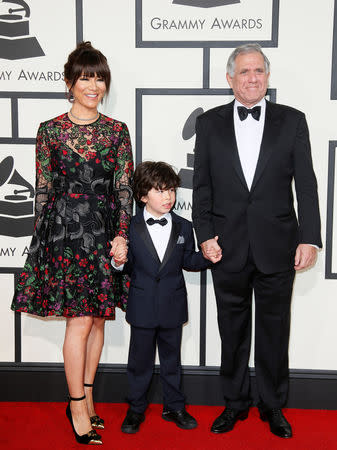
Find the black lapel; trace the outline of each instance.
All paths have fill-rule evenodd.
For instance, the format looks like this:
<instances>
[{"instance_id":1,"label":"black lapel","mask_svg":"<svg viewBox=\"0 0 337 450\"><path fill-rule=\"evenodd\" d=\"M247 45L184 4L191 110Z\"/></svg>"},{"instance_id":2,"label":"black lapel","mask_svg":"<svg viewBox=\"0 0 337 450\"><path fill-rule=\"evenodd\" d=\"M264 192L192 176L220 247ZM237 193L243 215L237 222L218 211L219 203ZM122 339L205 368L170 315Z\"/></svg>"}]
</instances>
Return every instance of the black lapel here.
<instances>
[{"instance_id":1,"label":"black lapel","mask_svg":"<svg viewBox=\"0 0 337 450\"><path fill-rule=\"evenodd\" d=\"M172 227L170 236L168 244L162 261L160 266L159 271L161 271L169 259L177 243L178 238L181 227L180 223L177 222L174 213L171 213L172 221Z\"/></svg>"},{"instance_id":2,"label":"black lapel","mask_svg":"<svg viewBox=\"0 0 337 450\"><path fill-rule=\"evenodd\" d=\"M233 101L217 112L222 116L223 123L222 128L223 132L223 136L222 142L224 142L224 148L229 150L232 163L237 174L244 187L248 190L248 188L244 174L242 168L239 156L237 144L235 135L234 120L233 113L234 101Z\"/></svg>"},{"instance_id":3,"label":"black lapel","mask_svg":"<svg viewBox=\"0 0 337 450\"><path fill-rule=\"evenodd\" d=\"M135 226L135 229L140 236L144 242L148 250L157 263L160 264L160 260L157 253L154 245L147 228L144 219L143 214L143 210L142 210L137 214L136 218L134 226Z\"/></svg>"},{"instance_id":4,"label":"black lapel","mask_svg":"<svg viewBox=\"0 0 337 450\"><path fill-rule=\"evenodd\" d=\"M254 189L265 168L268 161L272 153L276 146L275 144L277 141L280 130L280 119L277 114L277 109L275 112L275 105L267 101L266 102L266 109L264 129L260 150L259 156L253 180L251 188L251 192Z\"/></svg>"}]
</instances>

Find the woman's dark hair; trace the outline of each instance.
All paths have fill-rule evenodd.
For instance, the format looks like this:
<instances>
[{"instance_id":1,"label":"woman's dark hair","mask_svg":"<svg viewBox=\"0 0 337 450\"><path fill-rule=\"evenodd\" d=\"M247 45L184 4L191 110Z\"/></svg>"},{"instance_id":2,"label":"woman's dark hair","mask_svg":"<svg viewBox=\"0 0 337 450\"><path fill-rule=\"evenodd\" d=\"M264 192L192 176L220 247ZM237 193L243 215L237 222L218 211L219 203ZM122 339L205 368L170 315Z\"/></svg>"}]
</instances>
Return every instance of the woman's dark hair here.
<instances>
[{"instance_id":1,"label":"woman's dark hair","mask_svg":"<svg viewBox=\"0 0 337 450\"><path fill-rule=\"evenodd\" d=\"M93 48L90 41L80 42L75 50L68 55L68 60L64 66L64 75L65 81L71 84L69 91L73 87L82 74L87 77L92 77L96 75L104 79L106 87L106 91L109 92L111 77L110 70L105 56L97 49Z\"/></svg>"},{"instance_id":2,"label":"woman's dark hair","mask_svg":"<svg viewBox=\"0 0 337 450\"><path fill-rule=\"evenodd\" d=\"M152 188L163 190L174 188L177 189L180 184L180 179L172 167L172 166L164 162L159 161L159 162L146 161L139 164L136 168L133 179L133 195L135 200L139 206L144 206L144 204L141 200L142 197L147 195Z\"/></svg>"}]
</instances>

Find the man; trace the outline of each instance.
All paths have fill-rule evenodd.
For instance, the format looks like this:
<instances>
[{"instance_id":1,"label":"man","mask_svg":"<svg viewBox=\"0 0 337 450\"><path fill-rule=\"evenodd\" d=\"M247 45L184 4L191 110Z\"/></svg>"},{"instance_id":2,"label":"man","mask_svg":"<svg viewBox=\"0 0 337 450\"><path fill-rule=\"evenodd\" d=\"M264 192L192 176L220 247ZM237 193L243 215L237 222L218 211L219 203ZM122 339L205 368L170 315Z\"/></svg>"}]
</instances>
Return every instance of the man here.
<instances>
[{"instance_id":1,"label":"man","mask_svg":"<svg viewBox=\"0 0 337 450\"><path fill-rule=\"evenodd\" d=\"M288 348L290 321L290 305L295 271L307 268L315 262L317 247L321 247L320 222L316 180L312 165L308 128L304 114L290 107L271 103L265 99L269 76L269 62L258 44L247 44L235 49L229 58L227 66L227 80L234 93L235 100L227 105L216 107L197 118L193 199L193 219L198 241L205 257L213 261L222 253L222 260L212 268L212 272L217 304L219 330L222 343L221 367L226 408L213 424L211 431L219 433L231 430L237 421L246 419L251 402L248 365L251 339L251 312L252 290L255 296L255 369L261 419L269 422L271 432L283 438L292 437L292 430L282 412L288 393ZM298 220L294 211L292 188L294 179L298 208ZM218 236L218 242L211 237Z\"/></svg>"}]
</instances>

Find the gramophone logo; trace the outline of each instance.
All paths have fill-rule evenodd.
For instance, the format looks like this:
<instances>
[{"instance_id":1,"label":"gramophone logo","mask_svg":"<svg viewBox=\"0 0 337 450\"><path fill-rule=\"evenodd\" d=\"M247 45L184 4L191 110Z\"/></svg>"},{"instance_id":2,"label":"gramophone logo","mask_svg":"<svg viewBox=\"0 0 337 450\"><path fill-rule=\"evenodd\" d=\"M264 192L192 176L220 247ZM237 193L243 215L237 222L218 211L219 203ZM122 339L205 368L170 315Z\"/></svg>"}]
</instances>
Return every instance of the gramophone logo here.
<instances>
[{"instance_id":1,"label":"gramophone logo","mask_svg":"<svg viewBox=\"0 0 337 450\"><path fill-rule=\"evenodd\" d=\"M15 8L9 7L5 14L0 14L0 58L11 60L24 59L46 55L45 54L35 36L30 36L29 27L30 8L24 0L2 0L0 6L4 4L15 4L20 7Z\"/></svg>"},{"instance_id":2,"label":"gramophone logo","mask_svg":"<svg viewBox=\"0 0 337 450\"><path fill-rule=\"evenodd\" d=\"M194 157L194 153L187 153L187 168L182 168L179 172L179 176L181 180L181 188L192 189L193 187L193 177ZM182 133L182 138L186 141L192 139L195 134L195 129L196 121L197 117L203 113L204 109L199 107L192 112L189 116L184 125Z\"/></svg>"},{"instance_id":3,"label":"gramophone logo","mask_svg":"<svg viewBox=\"0 0 337 450\"><path fill-rule=\"evenodd\" d=\"M15 237L29 236L33 232L34 218L34 187L20 175L14 168L14 157L8 156L0 162L0 235Z\"/></svg>"},{"instance_id":4,"label":"gramophone logo","mask_svg":"<svg viewBox=\"0 0 337 450\"><path fill-rule=\"evenodd\" d=\"M173 4L189 6L204 8L209 8L228 5L239 3L240 3L241 0L173 0Z\"/></svg>"}]
</instances>

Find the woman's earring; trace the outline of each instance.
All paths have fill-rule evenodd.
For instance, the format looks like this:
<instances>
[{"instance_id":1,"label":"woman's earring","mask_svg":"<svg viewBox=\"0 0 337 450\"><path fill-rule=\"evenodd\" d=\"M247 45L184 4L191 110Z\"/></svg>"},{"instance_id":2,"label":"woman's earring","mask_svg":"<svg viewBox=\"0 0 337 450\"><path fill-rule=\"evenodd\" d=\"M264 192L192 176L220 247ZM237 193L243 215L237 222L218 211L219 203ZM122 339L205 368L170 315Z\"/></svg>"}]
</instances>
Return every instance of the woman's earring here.
<instances>
[{"instance_id":1,"label":"woman's earring","mask_svg":"<svg viewBox=\"0 0 337 450\"><path fill-rule=\"evenodd\" d=\"M72 103L74 102L74 98L72 90L70 89L67 94L68 101Z\"/></svg>"}]
</instances>

